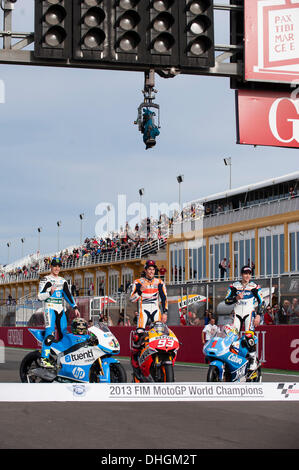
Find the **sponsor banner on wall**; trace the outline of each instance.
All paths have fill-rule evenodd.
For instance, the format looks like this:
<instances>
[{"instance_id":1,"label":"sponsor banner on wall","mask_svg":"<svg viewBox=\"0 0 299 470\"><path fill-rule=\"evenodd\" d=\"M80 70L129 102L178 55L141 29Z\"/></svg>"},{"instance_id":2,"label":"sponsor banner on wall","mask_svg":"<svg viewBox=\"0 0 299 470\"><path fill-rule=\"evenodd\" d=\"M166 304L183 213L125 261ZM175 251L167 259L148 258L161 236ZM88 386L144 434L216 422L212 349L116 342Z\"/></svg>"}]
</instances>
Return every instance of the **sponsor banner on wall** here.
<instances>
[{"instance_id":1,"label":"sponsor banner on wall","mask_svg":"<svg viewBox=\"0 0 299 470\"><path fill-rule=\"evenodd\" d=\"M299 89L291 93L266 91L239 90L236 92L237 136L237 143L242 144L268 146L277 146L284 147L299 148L299 99L297 93L299 97Z\"/></svg>"},{"instance_id":2,"label":"sponsor banner on wall","mask_svg":"<svg viewBox=\"0 0 299 470\"><path fill-rule=\"evenodd\" d=\"M259 383L255 384L241 383L236 384L222 383L195 383L141 384L62 384L57 383L45 384L41 383L35 384L21 384L5 383L0 386L0 402L50 402L67 401L106 402L125 401L129 402L186 401L190 402L209 401L299 401L299 383Z\"/></svg>"},{"instance_id":3,"label":"sponsor banner on wall","mask_svg":"<svg viewBox=\"0 0 299 470\"><path fill-rule=\"evenodd\" d=\"M254 81L291 83L299 80L299 0L245 0L245 81Z\"/></svg>"}]
</instances>

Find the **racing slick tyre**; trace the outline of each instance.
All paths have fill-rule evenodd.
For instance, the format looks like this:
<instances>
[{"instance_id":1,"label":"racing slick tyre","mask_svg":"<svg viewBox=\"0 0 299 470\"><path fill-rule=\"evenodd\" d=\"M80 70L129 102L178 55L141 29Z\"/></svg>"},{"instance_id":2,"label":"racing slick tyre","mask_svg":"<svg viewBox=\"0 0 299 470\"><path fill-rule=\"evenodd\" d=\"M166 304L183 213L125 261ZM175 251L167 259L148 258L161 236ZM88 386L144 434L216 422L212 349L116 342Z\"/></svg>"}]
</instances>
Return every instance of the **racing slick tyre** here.
<instances>
[{"instance_id":1,"label":"racing slick tyre","mask_svg":"<svg viewBox=\"0 0 299 470\"><path fill-rule=\"evenodd\" d=\"M219 376L219 371L217 367L215 366L211 366L210 364L208 371L207 378L207 382L218 382L220 381Z\"/></svg>"},{"instance_id":2,"label":"racing slick tyre","mask_svg":"<svg viewBox=\"0 0 299 470\"><path fill-rule=\"evenodd\" d=\"M174 372L173 365L171 364L162 364L161 369L161 381L164 382L174 382Z\"/></svg>"},{"instance_id":3,"label":"racing slick tyre","mask_svg":"<svg viewBox=\"0 0 299 470\"><path fill-rule=\"evenodd\" d=\"M110 379L111 383L126 383L127 381L127 377L126 372L123 366L119 363L114 363L110 364Z\"/></svg>"},{"instance_id":4,"label":"racing slick tyre","mask_svg":"<svg viewBox=\"0 0 299 470\"><path fill-rule=\"evenodd\" d=\"M19 374L20 374L20 378L22 383L28 383L28 373L32 370L40 367L40 360L41 356L40 351L36 350L29 353L24 357L20 365ZM29 378L29 382L37 382L44 381L39 378L32 376Z\"/></svg>"}]
</instances>

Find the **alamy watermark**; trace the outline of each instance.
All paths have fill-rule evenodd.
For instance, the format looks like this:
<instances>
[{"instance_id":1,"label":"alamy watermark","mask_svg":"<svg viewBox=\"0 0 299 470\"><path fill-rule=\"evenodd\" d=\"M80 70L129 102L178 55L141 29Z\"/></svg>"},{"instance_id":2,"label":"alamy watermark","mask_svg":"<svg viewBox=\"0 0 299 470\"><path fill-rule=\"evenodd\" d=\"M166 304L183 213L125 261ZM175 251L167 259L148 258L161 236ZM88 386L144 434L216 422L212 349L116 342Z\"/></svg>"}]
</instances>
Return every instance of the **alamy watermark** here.
<instances>
[{"instance_id":1,"label":"alamy watermark","mask_svg":"<svg viewBox=\"0 0 299 470\"><path fill-rule=\"evenodd\" d=\"M142 240L154 240L171 236L175 237L176 241L180 240L200 246L202 237L202 233L204 209L202 205L195 202L187 203L183 203L182 206L177 202L168 203L164 202L150 202L148 208L142 201L127 204L127 196L119 193L116 206L110 202L102 202L98 204L95 209L95 215L100 216L95 226L95 234L97 238L102 238L112 237L117 234L135 241Z\"/></svg>"}]
</instances>

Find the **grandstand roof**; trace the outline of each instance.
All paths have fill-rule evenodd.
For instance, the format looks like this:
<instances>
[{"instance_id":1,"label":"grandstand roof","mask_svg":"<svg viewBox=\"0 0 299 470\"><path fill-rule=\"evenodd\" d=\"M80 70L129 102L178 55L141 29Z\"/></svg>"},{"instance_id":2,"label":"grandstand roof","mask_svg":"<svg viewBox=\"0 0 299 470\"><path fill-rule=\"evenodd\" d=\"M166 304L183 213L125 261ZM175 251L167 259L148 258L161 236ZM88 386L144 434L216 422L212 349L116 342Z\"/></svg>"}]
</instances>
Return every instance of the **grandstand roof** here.
<instances>
[{"instance_id":1,"label":"grandstand roof","mask_svg":"<svg viewBox=\"0 0 299 470\"><path fill-rule=\"evenodd\" d=\"M269 179L256 183L244 186L218 193L191 201L187 204L196 203L200 203L202 204L208 202L222 199L241 194L258 189L281 183L298 179L299 181L299 171L297 171L292 173L279 177Z\"/></svg>"}]
</instances>

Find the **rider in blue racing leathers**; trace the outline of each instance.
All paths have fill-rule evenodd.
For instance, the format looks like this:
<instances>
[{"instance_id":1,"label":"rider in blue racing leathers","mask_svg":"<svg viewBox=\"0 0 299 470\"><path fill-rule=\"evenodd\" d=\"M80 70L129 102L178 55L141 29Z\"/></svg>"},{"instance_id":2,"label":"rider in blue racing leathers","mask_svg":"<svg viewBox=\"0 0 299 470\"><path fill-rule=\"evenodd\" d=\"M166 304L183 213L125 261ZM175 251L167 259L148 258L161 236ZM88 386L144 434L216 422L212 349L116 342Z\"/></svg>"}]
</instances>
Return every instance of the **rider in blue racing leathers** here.
<instances>
[{"instance_id":1,"label":"rider in blue racing leathers","mask_svg":"<svg viewBox=\"0 0 299 470\"><path fill-rule=\"evenodd\" d=\"M241 271L242 280L235 282L229 287L225 300L226 305L234 305L234 321L232 326L237 329L239 334L244 322L245 335L244 340L248 349L250 361L249 369L253 370L257 367L256 346L256 339L254 335L254 320L256 315L255 310L255 304L257 301L257 312L259 316L263 300L262 299L260 286L251 281L252 272L250 266L244 266Z\"/></svg>"},{"instance_id":2,"label":"rider in blue racing leathers","mask_svg":"<svg viewBox=\"0 0 299 470\"><path fill-rule=\"evenodd\" d=\"M58 332L58 338L60 341L67 332L67 320L65 312L63 309L63 299L65 299L74 310L76 317L80 316L80 314L74 299L70 291L66 280L58 275L62 264L60 258L53 258L51 262L51 274L44 277L40 282L39 286L38 299L45 302L45 309L44 313L45 319L45 334L41 352L41 365L45 367L54 367L49 360L50 347L55 339L55 325Z\"/></svg>"}]
</instances>

